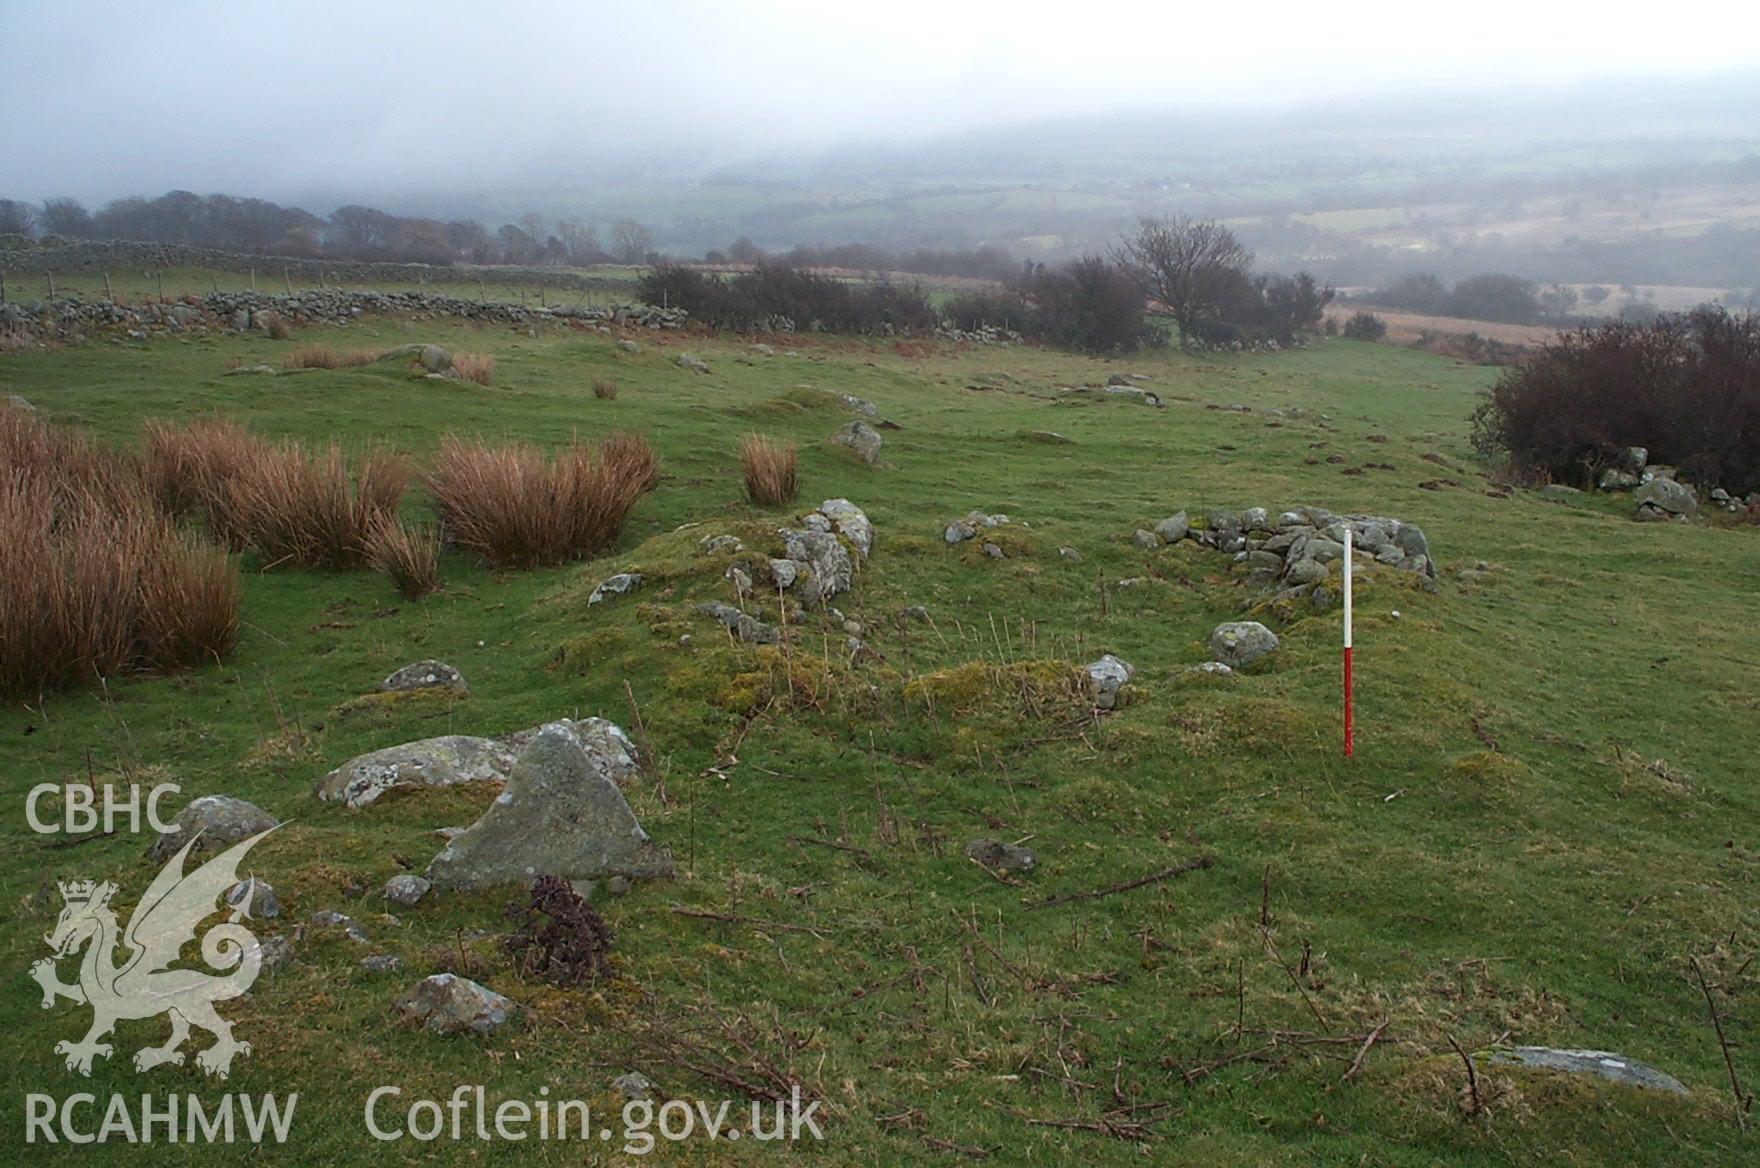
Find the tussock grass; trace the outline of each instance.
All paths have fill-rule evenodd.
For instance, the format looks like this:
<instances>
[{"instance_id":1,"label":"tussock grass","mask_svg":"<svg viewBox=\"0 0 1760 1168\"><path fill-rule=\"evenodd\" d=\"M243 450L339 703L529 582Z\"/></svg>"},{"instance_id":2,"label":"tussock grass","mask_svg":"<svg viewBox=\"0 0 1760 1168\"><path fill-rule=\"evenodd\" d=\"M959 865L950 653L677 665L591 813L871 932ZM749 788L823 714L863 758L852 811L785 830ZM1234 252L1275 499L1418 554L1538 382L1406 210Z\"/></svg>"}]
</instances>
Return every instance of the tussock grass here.
<instances>
[{"instance_id":1,"label":"tussock grass","mask_svg":"<svg viewBox=\"0 0 1760 1168\"><path fill-rule=\"evenodd\" d=\"M614 543L635 503L658 482L658 462L646 439L631 435L614 435L592 448L576 442L553 458L526 443L491 446L450 436L443 440L425 480L450 539L498 567L535 567L593 555Z\"/></svg>"},{"instance_id":2,"label":"tussock grass","mask_svg":"<svg viewBox=\"0 0 1760 1168\"><path fill-rule=\"evenodd\" d=\"M243 476L250 467L268 456L273 447L264 439L249 432L239 421L216 417L181 425L159 420L150 421L144 426L143 472L147 486L162 508L172 515L207 514L224 492L228 483Z\"/></svg>"},{"instance_id":3,"label":"tussock grass","mask_svg":"<svg viewBox=\"0 0 1760 1168\"><path fill-rule=\"evenodd\" d=\"M157 506L134 465L82 439L55 431L13 410L0 407L0 447L10 472L0 479L0 544L9 550L0 560L0 693L28 695L130 671L176 669L225 656L237 641L240 585L237 570L222 551L177 528Z\"/></svg>"},{"instance_id":4,"label":"tussock grass","mask_svg":"<svg viewBox=\"0 0 1760 1168\"><path fill-rule=\"evenodd\" d=\"M216 513L219 526L231 543L256 550L270 564L289 563L322 568L352 568L367 563L368 537L377 524L396 515L410 477L410 463L400 455L376 451L364 457L353 474L339 446L334 443L312 455L298 441L277 447L227 483Z\"/></svg>"},{"instance_id":5,"label":"tussock grass","mask_svg":"<svg viewBox=\"0 0 1760 1168\"><path fill-rule=\"evenodd\" d=\"M595 397L602 400L615 400L619 391L619 386L617 381L614 377L606 376L592 378L592 390Z\"/></svg>"},{"instance_id":6,"label":"tussock grass","mask_svg":"<svg viewBox=\"0 0 1760 1168\"><path fill-rule=\"evenodd\" d=\"M409 600L418 599L437 590L440 585L439 559L442 539L434 526L413 527L402 524L386 516L375 523L367 535L366 556L369 563L390 578L400 595Z\"/></svg>"},{"instance_id":7,"label":"tussock grass","mask_svg":"<svg viewBox=\"0 0 1760 1168\"><path fill-rule=\"evenodd\" d=\"M461 352L453 354L453 365L460 378L488 387L492 382L495 365L494 355L475 352Z\"/></svg>"},{"instance_id":8,"label":"tussock grass","mask_svg":"<svg viewBox=\"0 0 1760 1168\"><path fill-rule=\"evenodd\" d=\"M747 497L757 505L778 505L791 502L798 493L798 450L793 442L780 442L755 432L741 440L740 454Z\"/></svg>"}]
</instances>

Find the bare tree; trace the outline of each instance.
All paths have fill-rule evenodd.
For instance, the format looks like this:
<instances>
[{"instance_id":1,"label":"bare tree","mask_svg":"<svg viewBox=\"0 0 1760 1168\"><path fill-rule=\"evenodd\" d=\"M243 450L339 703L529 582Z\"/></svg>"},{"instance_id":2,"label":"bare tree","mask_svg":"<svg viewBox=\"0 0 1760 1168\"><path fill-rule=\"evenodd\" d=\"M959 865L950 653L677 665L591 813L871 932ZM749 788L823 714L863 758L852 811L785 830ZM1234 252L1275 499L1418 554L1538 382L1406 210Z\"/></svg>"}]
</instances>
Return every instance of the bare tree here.
<instances>
[{"instance_id":1,"label":"bare tree","mask_svg":"<svg viewBox=\"0 0 1760 1168\"><path fill-rule=\"evenodd\" d=\"M1136 272L1151 296L1161 302L1179 325L1182 348L1190 348L1202 323L1215 319L1234 301L1245 281L1253 257L1228 228L1215 221L1179 216L1164 219L1142 218L1135 236L1126 236L1116 250L1116 259Z\"/></svg>"},{"instance_id":2,"label":"bare tree","mask_svg":"<svg viewBox=\"0 0 1760 1168\"><path fill-rule=\"evenodd\" d=\"M634 219L624 218L613 222L610 239L611 251L618 261L625 264L641 263L654 246L653 236L647 227Z\"/></svg>"}]
</instances>

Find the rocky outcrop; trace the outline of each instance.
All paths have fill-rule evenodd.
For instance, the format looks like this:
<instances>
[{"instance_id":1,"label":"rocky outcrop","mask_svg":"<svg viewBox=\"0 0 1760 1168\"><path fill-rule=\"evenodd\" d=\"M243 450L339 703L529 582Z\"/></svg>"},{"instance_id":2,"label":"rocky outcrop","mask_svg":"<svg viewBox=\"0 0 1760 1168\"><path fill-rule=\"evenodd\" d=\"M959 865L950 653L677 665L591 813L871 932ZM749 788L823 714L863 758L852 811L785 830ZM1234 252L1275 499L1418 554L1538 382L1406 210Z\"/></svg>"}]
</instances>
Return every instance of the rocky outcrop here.
<instances>
[{"instance_id":1,"label":"rocky outcrop","mask_svg":"<svg viewBox=\"0 0 1760 1168\"><path fill-rule=\"evenodd\" d=\"M436 688L449 690L462 695L469 692L469 688L461 672L449 664L441 661L429 659L411 663L400 668L383 680L377 687L377 693L397 693Z\"/></svg>"},{"instance_id":2,"label":"rocky outcrop","mask_svg":"<svg viewBox=\"0 0 1760 1168\"><path fill-rule=\"evenodd\" d=\"M1261 623L1251 621L1221 623L1213 630L1208 643L1214 660L1234 670L1243 668L1266 657L1278 648L1279 640L1273 632Z\"/></svg>"},{"instance_id":3,"label":"rocky outcrop","mask_svg":"<svg viewBox=\"0 0 1760 1168\"><path fill-rule=\"evenodd\" d=\"M518 1008L511 1000L471 980L452 973L441 973L427 977L398 999L396 1007L400 1014L423 1025L430 1032L445 1035L465 1033L485 1034L498 1028L514 1016Z\"/></svg>"}]
</instances>

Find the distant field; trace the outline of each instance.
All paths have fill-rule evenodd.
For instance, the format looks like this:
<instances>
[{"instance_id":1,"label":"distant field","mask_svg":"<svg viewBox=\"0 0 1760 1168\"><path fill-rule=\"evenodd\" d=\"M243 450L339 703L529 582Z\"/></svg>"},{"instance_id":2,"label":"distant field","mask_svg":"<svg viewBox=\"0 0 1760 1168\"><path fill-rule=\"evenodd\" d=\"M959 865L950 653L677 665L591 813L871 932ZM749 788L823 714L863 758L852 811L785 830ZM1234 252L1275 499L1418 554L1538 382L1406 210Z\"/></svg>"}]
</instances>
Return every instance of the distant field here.
<instances>
[{"instance_id":1,"label":"distant field","mask_svg":"<svg viewBox=\"0 0 1760 1168\"><path fill-rule=\"evenodd\" d=\"M1334 303L1327 308L1325 315L1341 324L1357 311L1368 311L1381 318L1388 326L1386 341L1397 344L1410 344L1425 334L1460 335L1475 333L1490 339L1511 344L1534 345L1551 339L1559 330L1550 326L1530 326L1394 311L1371 305L1352 302L1343 304Z\"/></svg>"}]
</instances>

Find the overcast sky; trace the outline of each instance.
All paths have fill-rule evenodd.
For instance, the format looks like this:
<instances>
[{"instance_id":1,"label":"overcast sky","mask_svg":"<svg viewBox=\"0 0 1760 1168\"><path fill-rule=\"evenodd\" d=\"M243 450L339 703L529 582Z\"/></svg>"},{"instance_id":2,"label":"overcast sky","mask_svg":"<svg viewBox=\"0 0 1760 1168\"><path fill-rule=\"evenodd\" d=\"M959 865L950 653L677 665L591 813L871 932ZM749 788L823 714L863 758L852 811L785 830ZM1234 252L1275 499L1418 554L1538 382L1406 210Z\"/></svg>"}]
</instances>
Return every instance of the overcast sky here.
<instances>
[{"instance_id":1,"label":"overcast sky","mask_svg":"<svg viewBox=\"0 0 1760 1168\"><path fill-rule=\"evenodd\" d=\"M633 150L710 164L794 149L931 136L1013 121L1134 109L1257 106L1423 90L1566 84L1603 75L1686 76L1760 68L1760 3L1699 2L1681 19L1619 1L1485 0L1467 6L1385 2L1191 4L1189 0L971 3L948 0L682 2L663 0L380 3L373 0L51 2L0 0L0 194L31 199L66 193L92 201L177 187L281 198L316 189L408 193L484 187L498 181L570 181Z\"/></svg>"}]
</instances>

